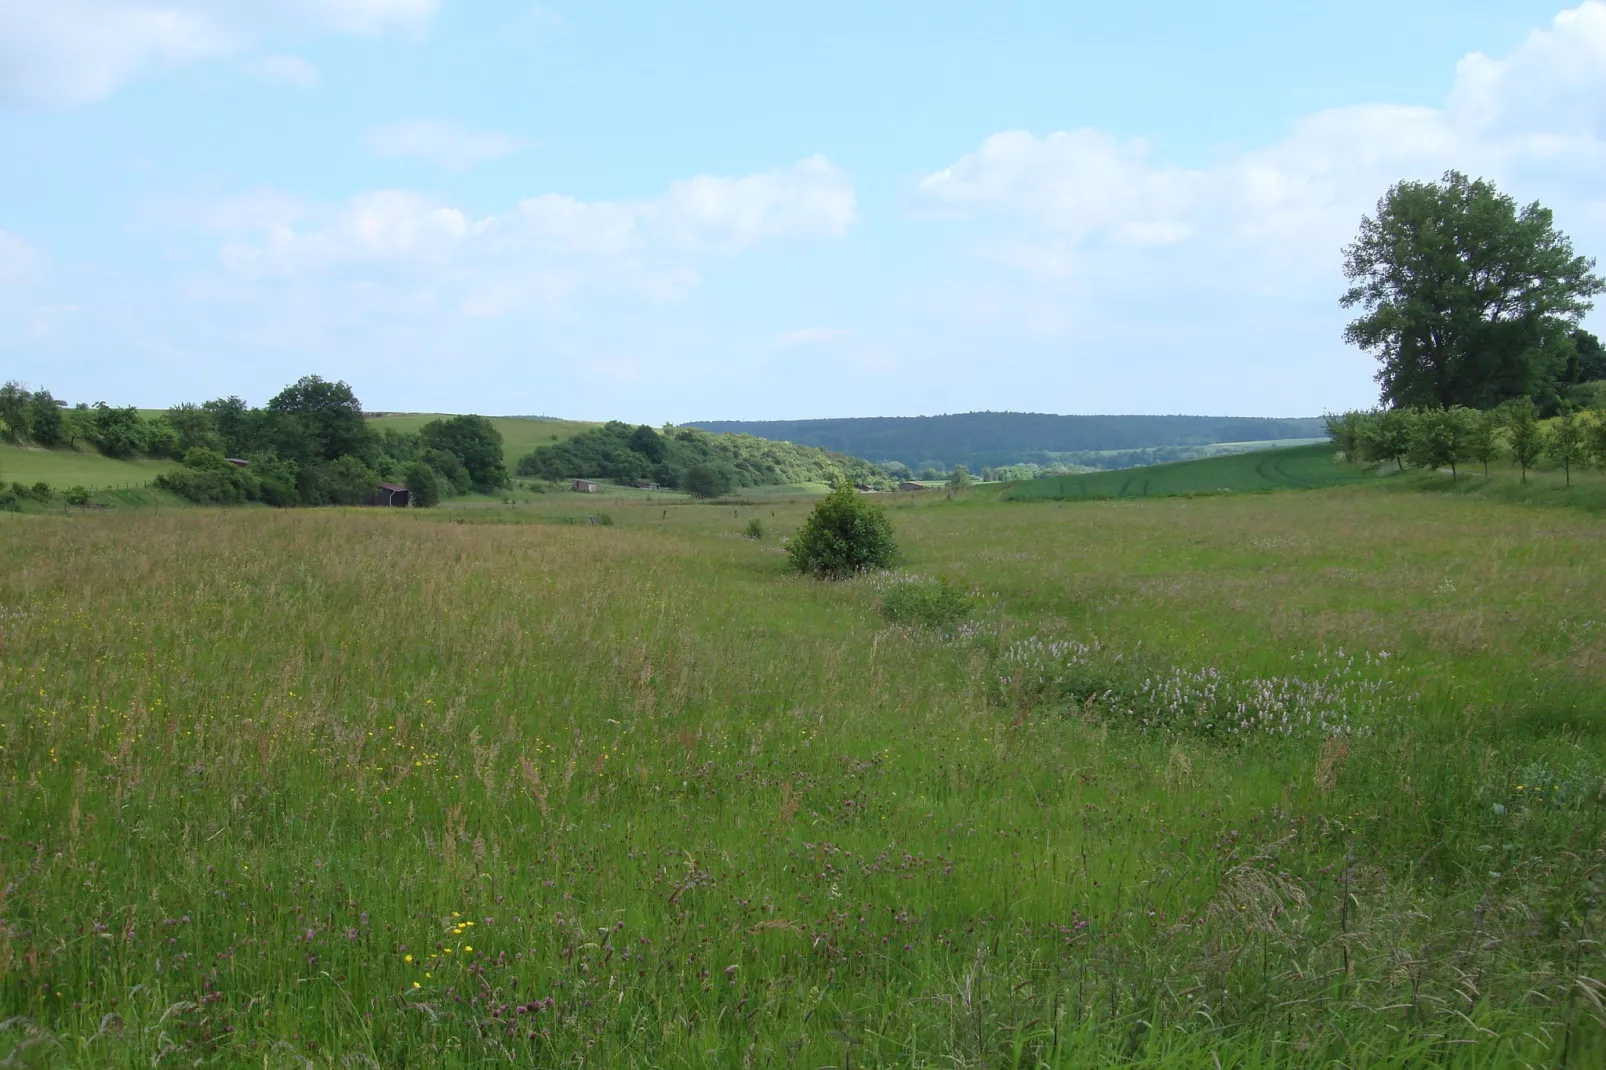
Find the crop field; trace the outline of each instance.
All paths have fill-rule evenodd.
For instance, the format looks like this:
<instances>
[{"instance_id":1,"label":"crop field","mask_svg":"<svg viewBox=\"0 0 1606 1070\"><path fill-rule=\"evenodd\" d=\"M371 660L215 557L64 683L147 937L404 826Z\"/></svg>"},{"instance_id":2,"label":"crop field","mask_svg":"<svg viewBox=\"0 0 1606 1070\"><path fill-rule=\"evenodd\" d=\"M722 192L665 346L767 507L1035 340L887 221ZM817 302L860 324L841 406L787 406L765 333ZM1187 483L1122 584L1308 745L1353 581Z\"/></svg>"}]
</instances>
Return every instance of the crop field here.
<instances>
[{"instance_id":1,"label":"crop field","mask_svg":"<svg viewBox=\"0 0 1606 1070\"><path fill-rule=\"evenodd\" d=\"M165 471L177 467L176 462L154 459L124 460L103 456L89 447L78 450L64 448L43 449L0 443L0 481L26 483L45 482L58 489L78 485L93 489L134 486L143 486Z\"/></svg>"},{"instance_id":2,"label":"crop field","mask_svg":"<svg viewBox=\"0 0 1606 1070\"><path fill-rule=\"evenodd\" d=\"M1016 500L1065 500L1158 497L1218 493L1237 493L1336 486L1373 478L1370 469L1334 464L1332 447L1325 442L1278 449L1268 449L1158 465L1033 480L1018 484L1010 496Z\"/></svg>"},{"instance_id":3,"label":"crop field","mask_svg":"<svg viewBox=\"0 0 1606 1070\"><path fill-rule=\"evenodd\" d=\"M1093 1067L1606 1066L1606 573L1598 515L1362 485L1302 493L1006 504L986 493L883 496L906 557L899 572L832 584L789 575L780 544L809 506L783 499L747 506L609 502L609 526L546 522L577 511L569 494L514 509L106 511L0 521L0 1061L31 1066ZM942 579L970 595L968 615L888 623L889 593ZM1292 449L1277 455L1290 479L1326 460Z\"/></svg>"}]
</instances>

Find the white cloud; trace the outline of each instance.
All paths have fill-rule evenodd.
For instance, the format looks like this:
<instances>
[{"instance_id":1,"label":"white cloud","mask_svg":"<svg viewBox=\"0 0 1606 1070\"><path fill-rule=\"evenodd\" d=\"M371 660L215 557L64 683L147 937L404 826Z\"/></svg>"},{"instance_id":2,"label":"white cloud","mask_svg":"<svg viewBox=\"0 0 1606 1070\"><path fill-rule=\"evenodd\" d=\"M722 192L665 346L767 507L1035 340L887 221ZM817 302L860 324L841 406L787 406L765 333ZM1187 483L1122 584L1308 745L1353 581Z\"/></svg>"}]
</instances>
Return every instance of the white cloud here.
<instances>
[{"instance_id":1,"label":"white cloud","mask_svg":"<svg viewBox=\"0 0 1606 1070\"><path fill-rule=\"evenodd\" d=\"M1541 200L1585 255L1606 254L1606 3L1591 0L1563 12L1504 56L1469 55L1446 77L1447 94L1438 106L1367 104L1309 113L1273 143L1186 165L1143 141L1088 128L1047 134L1003 131L917 184L913 203L954 251L911 300L922 322L922 348L930 365L960 364L1008 339L994 374L1028 376L1083 410L1121 403L1139 381L1145 406L1291 413L1371 401L1371 358L1342 343L1342 249L1393 182L1433 179L1451 168L1492 179L1520 201Z\"/></svg>"},{"instance_id":2,"label":"white cloud","mask_svg":"<svg viewBox=\"0 0 1606 1070\"><path fill-rule=\"evenodd\" d=\"M315 89L321 81L318 71L310 62L298 56L290 55L268 55L243 63L242 70L247 74L265 83L299 89Z\"/></svg>"},{"instance_id":3,"label":"white cloud","mask_svg":"<svg viewBox=\"0 0 1606 1070\"><path fill-rule=\"evenodd\" d=\"M291 207L260 193L243 207L261 206L260 227L225 244L222 263L237 277L261 280L346 279L368 290L413 295L421 286L465 315L488 318L529 303L553 305L585 290L627 291L658 301L675 300L698 283L700 264L779 240L842 237L854 216L854 193L849 179L822 157L812 157L790 167L737 178L702 176L672 184L661 196L639 201L586 201L556 193L534 196L499 214L474 217L456 207L408 190L365 192L311 226L295 227Z\"/></svg>"},{"instance_id":4,"label":"white cloud","mask_svg":"<svg viewBox=\"0 0 1606 1070\"><path fill-rule=\"evenodd\" d=\"M24 106L69 107L101 100L125 84L149 72L236 53L264 35L289 32L376 33L392 29L418 30L428 23L440 0L201 0L0 0L0 102Z\"/></svg>"},{"instance_id":5,"label":"white cloud","mask_svg":"<svg viewBox=\"0 0 1606 1070\"><path fill-rule=\"evenodd\" d=\"M498 132L467 130L455 122L429 119L411 119L372 127L364 133L364 141L373 152L385 157L420 157L452 170L461 170L510 155L529 146L526 141Z\"/></svg>"},{"instance_id":6,"label":"white cloud","mask_svg":"<svg viewBox=\"0 0 1606 1070\"><path fill-rule=\"evenodd\" d=\"M1473 53L1460 63L1443 107L1363 105L1319 112L1299 120L1282 141L1199 168L1186 168L1160 158L1151 145L1087 129L1038 136L1018 130L994 134L968 155L919 182L918 203L941 215L993 222L982 245L993 257L1044 276L1078 273L1087 278L1125 264L1136 271L1132 285L1142 285L1157 257L1200 256L1235 265L1260 282L1286 281L1286 272L1327 277L1336 273L1338 248L1390 184L1403 178L1434 178L1450 167L1486 175L1587 220L1597 218L1606 184L1606 3L1592 0L1559 15L1502 60ZM1123 260L1122 248L1164 247L1164 252Z\"/></svg>"}]
</instances>

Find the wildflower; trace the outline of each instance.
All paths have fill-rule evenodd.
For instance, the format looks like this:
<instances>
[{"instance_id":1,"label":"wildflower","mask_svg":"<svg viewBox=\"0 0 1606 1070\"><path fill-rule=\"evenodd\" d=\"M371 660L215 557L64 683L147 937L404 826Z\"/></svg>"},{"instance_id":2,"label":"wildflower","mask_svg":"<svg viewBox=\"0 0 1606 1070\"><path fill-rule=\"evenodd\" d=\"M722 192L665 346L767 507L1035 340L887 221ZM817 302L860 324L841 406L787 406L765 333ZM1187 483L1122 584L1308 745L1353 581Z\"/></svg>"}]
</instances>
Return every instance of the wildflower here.
<instances>
[{"instance_id":1,"label":"wildflower","mask_svg":"<svg viewBox=\"0 0 1606 1070\"><path fill-rule=\"evenodd\" d=\"M412 984L413 989L417 989L421 987L421 983L414 981Z\"/></svg>"},{"instance_id":2,"label":"wildflower","mask_svg":"<svg viewBox=\"0 0 1606 1070\"><path fill-rule=\"evenodd\" d=\"M410 954L408 954L403 957L405 962L409 963L413 962L413 956Z\"/></svg>"},{"instance_id":3,"label":"wildflower","mask_svg":"<svg viewBox=\"0 0 1606 1070\"><path fill-rule=\"evenodd\" d=\"M464 950L466 952L472 952L473 949L471 945L465 945Z\"/></svg>"}]
</instances>

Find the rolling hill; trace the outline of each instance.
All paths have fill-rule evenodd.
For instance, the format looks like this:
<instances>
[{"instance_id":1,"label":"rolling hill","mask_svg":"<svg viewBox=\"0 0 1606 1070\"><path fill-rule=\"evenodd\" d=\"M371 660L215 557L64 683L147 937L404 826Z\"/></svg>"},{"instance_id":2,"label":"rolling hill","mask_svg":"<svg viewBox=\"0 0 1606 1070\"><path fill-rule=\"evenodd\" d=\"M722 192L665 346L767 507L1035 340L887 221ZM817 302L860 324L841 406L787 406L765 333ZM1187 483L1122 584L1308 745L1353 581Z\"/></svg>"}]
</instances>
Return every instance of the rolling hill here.
<instances>
[{"instance_id":1,"label":"rolling hill","mask_svg":"<svg viewBox=\"0 0 1606 1070\"><path fill-rule=\"evenodd\" d=\"M1314 438L1323 434L1320 418L1285 419L1193 416L1105 416L977 412L923 417L883 417L782 421L706 421L688 425L712 431L740 433L824 448L876 461L899 461L915 469L931 466L946 470L961 462L972 469L1022 463L1066 463L1097 467L1114 467L1153 461L1131 456L1102 464L1096 454L1157 448Z\"/></svg>"},{"instance_id":2,"label":"rolling hill","mask_svg":"<svg viewBox=\"0 0 1606 1070\"><path fill-rule=\"evenodd\" d=\"M503 452L509 472L515 468L519 459L537 447L565 440L599 425L591 422L515 416L511 417L488 417L503 437ZM450 414L377 412L368 414L369 424L380 430L388 428L400 432L417 431L432 420L448 418Z\"/></svg>"}]
</instances>

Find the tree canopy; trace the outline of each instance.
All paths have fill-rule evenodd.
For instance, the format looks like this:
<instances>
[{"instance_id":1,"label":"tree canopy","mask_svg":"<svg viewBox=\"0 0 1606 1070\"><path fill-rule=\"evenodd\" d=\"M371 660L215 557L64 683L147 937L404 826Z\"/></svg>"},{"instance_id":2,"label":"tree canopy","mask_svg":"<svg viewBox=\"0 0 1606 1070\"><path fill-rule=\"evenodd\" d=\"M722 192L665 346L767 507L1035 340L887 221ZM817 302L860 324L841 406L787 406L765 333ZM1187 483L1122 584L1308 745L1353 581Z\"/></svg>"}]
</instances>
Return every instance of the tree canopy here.
<instances>
[{"instance_id":1,"label":"tree canopy","mask_svg":"<svg viewBox=\"0 0 1606 1070\"><path fill-rule=\"evenodd\" d=\"M738 487L813 482L834 482L840 478L888 490L893 485L885 473L863 459L787 442L777 442L739 434L716 434L688 427L668 429L661 433L650 428L611 421L559 443L540 447L518 460L517 473L521 476L551 479L606 478L626 482L646 480L700 494L709 490L714 497Z\"/></svg>"},{"instance_id":2,"label":"tree canopy","mask_svg":"<svg viewBox=\"0 0 1606 1070\"><path fill-rule=\"evenodd\" d=\"M1357 237L1345 250L1344 272L1351 284L1340 303L1364 313L1346 327L1346 340L1377 355L1382 398L1388 405L1489 408L1512 398L1541 395L1565 373L1577 323L1604 287L1591 259L1575 254L1570 240L1555 228L1551 212L1536 202L1521 208L1491 183L1452 171L1437 182L1400 182L1378 204L1375 216L1364 217Z\"/></svg>"},{"instance_id":3,"label":"tree canopy","mask_svg":"<svg viewBox=\"0 0 1606 1070\"><path fill-rule=\"evenodd\" d=\"M486 417L476 415L462 415L429 422L418 432L426 449L442 451L453 455L460 460L474 489L485 493L507 485L508 479L503 452L503 436Z\"/></svg>"}]
</instances>

